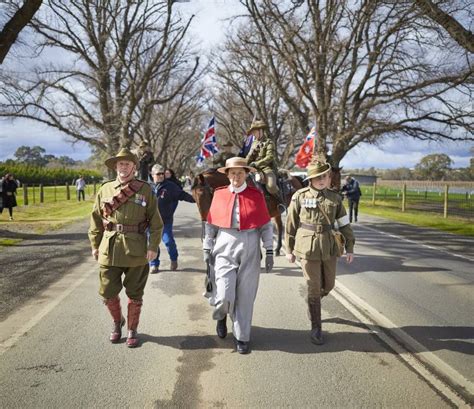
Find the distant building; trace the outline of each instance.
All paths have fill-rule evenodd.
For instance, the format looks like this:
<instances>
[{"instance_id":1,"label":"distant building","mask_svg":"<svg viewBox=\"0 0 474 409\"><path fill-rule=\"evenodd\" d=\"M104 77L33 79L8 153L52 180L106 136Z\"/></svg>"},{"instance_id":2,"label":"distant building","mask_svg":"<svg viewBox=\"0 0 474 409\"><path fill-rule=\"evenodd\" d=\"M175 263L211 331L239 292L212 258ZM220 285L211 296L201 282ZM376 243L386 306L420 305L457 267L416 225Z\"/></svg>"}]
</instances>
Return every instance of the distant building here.
<instances>
[{"instance_id":1,"label":"distant building","mask_svg":"<svg viewBox=\"0 0 474 409\"><path fill-rule=\"evenodd\" d=\"M372 184L377 182L377 176L369 175L364 175L349 173L344 173L341 175L342 179L342 184L343 182L345 177L349 175L353 177L355 179L361 184L368 184L372 185Z\"/></svg>"}]
</instances>

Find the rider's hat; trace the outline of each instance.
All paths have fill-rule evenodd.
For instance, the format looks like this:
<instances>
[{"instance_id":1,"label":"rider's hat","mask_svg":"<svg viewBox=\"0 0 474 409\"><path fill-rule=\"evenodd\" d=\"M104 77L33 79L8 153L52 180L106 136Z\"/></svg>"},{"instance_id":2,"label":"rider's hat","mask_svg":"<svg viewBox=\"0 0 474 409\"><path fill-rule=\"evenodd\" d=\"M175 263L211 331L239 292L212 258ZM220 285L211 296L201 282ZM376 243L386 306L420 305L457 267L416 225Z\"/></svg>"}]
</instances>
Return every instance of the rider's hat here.
<instances>
[{"instance_id":1,"label":"rider's hat","mask_svg":"<svg viewBox=\"0 0 474 409\"><path fill-rule=\"evenodd\" d=\"M109 158L105 161L105 165L109 168L115 171L116 163L121 160L134 162L133 163L138 166L138 159L130 150L126 148L122 148L116 156Z\"/></svg>"},{"instance_id":2,"label":"rider's hat","mask_svg":"<svg viewBox=\"0 0 474 409\"><path fill-rule=\"evenodd\" d=\"M224 167L218 168L217 170L222 173L226 173L227 170L231 168L243 168L248 172L255 172L258 170L250 166L249 167L246 159L241 157L233 157L226 160L226 166Z\"/></svg>"},{"instance_id":3,"label":"rider's hat","mask_svg":"<svg viewBox=\"0 0 474 409\"><path fill-rule=\"evenodd\" d=\"M260 120L254 120L251 125L247 132L248 133L252 132L254 130L262 129L266 129L267 127L267 126L264 121Z\"/></svg>"}]
</instances>

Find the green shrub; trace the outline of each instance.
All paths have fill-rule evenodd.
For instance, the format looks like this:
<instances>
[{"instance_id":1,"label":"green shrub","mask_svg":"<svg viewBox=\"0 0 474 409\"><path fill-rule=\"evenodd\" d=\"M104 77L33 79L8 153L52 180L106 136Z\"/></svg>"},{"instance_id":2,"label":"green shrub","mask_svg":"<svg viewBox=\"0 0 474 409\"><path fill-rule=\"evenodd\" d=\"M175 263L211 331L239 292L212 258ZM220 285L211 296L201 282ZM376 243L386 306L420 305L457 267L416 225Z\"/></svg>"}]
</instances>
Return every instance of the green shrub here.
<instances>
[{"instance_id":1,"label":"green shrub","mask_svg":"<svg viewBox=\"0 0 474 409\"><path fill-rule=\"evenodd\" d=\"M79 175L83 176L87 183L98 182L102 181L103 177L101 173L95 170L79 169L55 168L38 167L20 164L12 165L7 165L3 163L0 163L0 175L3 176L7 173L13 174L15 178L19 180L22 184L34 185L42 184L46 186L49 185L63 185L66 183L72 184L77 179Z\"/></svg>"}]
</instances>

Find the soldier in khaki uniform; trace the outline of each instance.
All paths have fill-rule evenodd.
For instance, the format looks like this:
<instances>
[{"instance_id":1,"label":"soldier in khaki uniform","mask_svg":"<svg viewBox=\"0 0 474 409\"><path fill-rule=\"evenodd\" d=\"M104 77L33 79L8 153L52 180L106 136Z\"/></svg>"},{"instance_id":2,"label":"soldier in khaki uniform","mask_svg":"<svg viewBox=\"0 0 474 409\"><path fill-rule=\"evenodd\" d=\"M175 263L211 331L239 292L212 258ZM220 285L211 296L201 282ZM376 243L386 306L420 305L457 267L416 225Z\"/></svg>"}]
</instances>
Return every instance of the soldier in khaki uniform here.
<instances>
[{"instance_id":1,"label":"soldier in khaki uniform","mask_svg":"<svg viewBox=\"0 0 474 409\"><path fill-rule=\"evenodd\" d=\"M121 311L119 293L124 285L128 299L128 315L127 320L128 328L127 347L134 347L138 346L137 330L143 299L143 295L149 272L148 261L155 259L162 234L163 223L157 207L156 199L149 184L135 178L138 161L137 157L127 149L122 149L116 156L106 160L105 165L117 172L117 179L103 184L97 194L90 221L89 236L92 248L92 255L100 264L100 293L115 322L109 340L114 343L120 342L122 326L126 323ZM149 228L149 239L147 244L146 229Z\"/></svg>"},{"instance_id":2,"label":"soldier in khaki uniform","mask_svg":"<svg viewBox=\"0 0 474 409\"><path fill-rule=\"evenodd\" d=\"M277 182L277 175L276 150L274 142L263 133L267 126L262 120L257 120L252 123L248 133L253 133L255 139L246 158L250 166L255 168L264 174L266 187L267 191L277 199L281 203L282 203Z\"/></svg>"},{"instance_id":3,"label":"soldier in khaki uniform","mask_svg":"<svg viewBox=\"0 0 474 409\"><path fill-rule=\"evenodd\" d=\"M287 253L286 257L291 263L295 262L295 256L299 258L308 289L308 305L311 322L311 341L319 345L323 343L321 320L321 298L329 293L334 286L335 281L337 258L337 246L331 230L336 223L346 242L345 246L346 260L349 264L353 261L354 235L340 195L328 188L330 184L330 167L323 156L309 165L307 179L311 180L308 187L298 190L293 196L288 211L285 239Z\"/></svg>"}]
</instances>

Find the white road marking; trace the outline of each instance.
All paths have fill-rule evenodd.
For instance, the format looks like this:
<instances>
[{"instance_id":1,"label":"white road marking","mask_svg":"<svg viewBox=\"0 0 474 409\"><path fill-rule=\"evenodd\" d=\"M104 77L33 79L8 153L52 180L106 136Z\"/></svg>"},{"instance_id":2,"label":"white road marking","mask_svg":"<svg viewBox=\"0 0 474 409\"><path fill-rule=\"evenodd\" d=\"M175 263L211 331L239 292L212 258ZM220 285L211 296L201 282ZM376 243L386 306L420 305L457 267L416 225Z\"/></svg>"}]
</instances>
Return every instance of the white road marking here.
<instances>
[{"instance_id":1,"label":"white road marking","mask_svg":"<svg viewBox=\"0 0 474 409\"><path fill-rule=\"evenodd\" d=\"M434 250L448 254L451 256L462 258L472 262L474 262L474 259L464 255L450 252L442 248L426 244L397 235L390 233L384 232L380 230L370 227L363 225L358 225L358 227L365 229L391 237L396 239L414 244L428 248Z\"/></svg>"},{"instance_id":2,"label":"white road marking","mask_svg":"<svg viewBox=\"0 0 474 409\"><path fill-rule=\"evenodd\" d=\"M49 313L55 308L93 273L97 273L97 264L93 263L94 268L89 269L82 263L69 274L65 276L42 292L39 296L31 300L17 311L9 315L7 319L0 323L0 333L3 336L10 334L7 338L0 341L0 356L16 344L16 342L36 325ZM25 324L19 326L19 323L26 322ZM38 306L42 307L38 312ZM42 301L37 300L46 300L46 302Z\"/></svg>"},{"instance_id":3,"label":"white road marking","mask_svg":"<svg viewBox=\"0 0 474 409\"><path fill-rule=\"evenodd\" d=\"M375 335L392 348L398 355L430 384L450 401L458 407L470 407L469 403L445 382L434 374L437 373L449 380L449 382L466 391L472 396L474 395L474 384L434 354L425 347L402 330L382 314L368 304L337 280L336 285L332 294L336 300L342 304L348 310ZM384 332L380 331L380 326L385 328L389 331L390 336Z\"/></svg>"}]
</instances>

